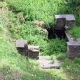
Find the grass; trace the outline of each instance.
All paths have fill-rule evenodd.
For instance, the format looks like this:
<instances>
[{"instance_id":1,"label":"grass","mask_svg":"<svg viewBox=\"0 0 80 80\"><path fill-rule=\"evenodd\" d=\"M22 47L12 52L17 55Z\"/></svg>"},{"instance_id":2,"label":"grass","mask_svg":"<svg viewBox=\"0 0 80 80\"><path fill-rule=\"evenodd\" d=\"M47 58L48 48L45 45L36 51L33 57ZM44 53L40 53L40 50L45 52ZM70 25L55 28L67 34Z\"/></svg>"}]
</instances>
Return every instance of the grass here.
<instances>
[{"instance_id":1,"label":"grass","mask_svg":"<svg viewBox=\"0 0 80 80\"><path fill-rule=\"evenodd\" d=\"M64 71L69 79L70 80L79 80L80 78L79 74L80 76L80 69L79 71L80 67L80 61L79 63L80 59L80 58L76 58L72 60L66 59L65 60L65 61L62 66L63 66Z\"/></svg>"},{"instance_id":2,"label":"grass","mask_svg":"<svg viewBox=\"0 0 80 80\"><path fill-rule=\"evenodd\" d=\"M25 6L23 7L22 7L23 5L22 4L27 4L26 2L27 0L21 2L18 0L13 1L15 0L9 1L11 0L7 0L11 8L9 10L7 3L1 2L0 4L2 4L0 10L0 80L16 80L14 79L23 80L78 80L80 79L79 75L80 71L80 58L75 58L74 60L70 60L65 57L66 55L66 42L63 38L62 40L58 39L59 38L49 40L47 37L47 35L41 27L37 26L33 26L31 23L31 19L33 20L37 19L39 20L43 20L48 24L54 21L51 17L52 16L53 17L56 12L59 8L54 6L58 5L56 0L52 1L52 0L49 1L49 4L47 1L49 0L42 1L42 0L39 2L41 3L35 4L38 6L40 4L41 8L45 9L44 10L49 11L50 7L50 3L49 5L50 2L51 4L54 9L54 7L57 9L53 10L51 9L53 14L50 13L52 12L47 13L45 12L45 16L41 13L36 19L34 15L37 15L32 13L34 13L31 6L33 2L32 0L29 0L31 3L28 8L30 7L30 14L31 12L30 16L28 12L28 14L26 14ZM62 66L61 69L62 70L51 69L53 70L43 70L39 68L39 63L35 62L37 61L35 60L30 59L27 61L25 56L20 55L17 51L15 47L15 42L13 42L17 39L23 39L28 40L29 44L39 45L40 47L41 55L53 55L50 57L54 60L55 60L54 55L57 55L58 59L62 60L64 61ZM24 22L20 22L20 21L18 17L18 13L23 13L23 17L27 20ZM59 1L58 6L62 8L61 4L64 5L62 2L62 0L57 0ZM77 28L75 28L76 32L79 32ZM37 14L42 11L41 9L40 11L36 11L38 12ZM47 21L50 19L51 18L51 21ZM34 4L38 2L34 1L35 2ZM54 4L52 4L54 2L56 3ZM15 5L12 4L16 3L15 4ZM45 5L42 4L46 3L45 4ZM32 8L35 9L35 7ZM14 12L17 11L16 13ZM42 18L41 15L41 14L42 14ZM40 9L40 7L38 8ZM48 10L47 9L48 6ZM59 13L58 11L57 13ZM20 3L17 3L18 2ZM21 4L21 7L20 5ZM13 8L15 9L12 9ZM13 11L14 10L16 11ZM77 33L76 34L77 36Z\"/></svg>"},{"instance_id":3,"label":"grass","mask_svg":"<svg viewBox=\"0 0 80 80\"><path fill-rule=\"evenodd\" d=\"M8 80L12 80L16 78L16 79L21 80L19 79L23 80L27 80L25 79L30 80L32 79L33 80L57 80L55 79L60 80L64 79L63 80L65 79L61 76L63 75L58 75L58 73L61 73L57 71L57 73L52 74L49 72L44 71L39 69L39 64L34 60L29 59L29 61L26 60L26 57L22 56L19 54L17 52L13 43L8 40L7 37L3 36L2 37L1 39L0 37L0 43L1 41L0 45L1 43L0 48L1 46L0 53L1 53L0 56L0 74L1 76L2 74L2 79L0 75L0 79L1 80L5 79Z\"/></svg>"},{"instance_id":4,"label":"grass","mask_svg":"<svg viewBox=\"0 0 80 80\"><path fill-rule=\"evenodd\" d=\"M28 21L32 21L36 20L43 21L46 23L46 27L51 27L48 25L52 25L55 24L54 17L55 14L59 14L59 12L62 13L67 12L65 10L67 10L62 7L64 6L66 9L66 5L65 2L67 1L61 0L43 0L37 1L39 0L33 1L34 0L27 1L29 0L22 1L24 0L19 0L13 1L15 0L9 1L11 0L6 0L7 2L7 4L8 2L10 7L15 13L15 11L18 12L23 12L24 16L27 22ZM63 10L61 9L65 9Z\"/></svg>"},{"instance_id":5,"label":"grass","mask_svg":"<svg viewBox=\"0 0 80 80\"><path fill-rule=\"evenodd\" d=\"M80 27L78 26L77 26L73 28L69 30L68 29L68 33L75 37L76 38L80 38Z\"/></svg>"},{"instance_id":6,"label":"grass","mask_svg":"<svg viewBox=\"0 0 80 80\"><path fill-rule=\"evenodd\" d=\"M2 8L4 7L2 7L0 13L1 17L0 19L3 19L1 20L0 21L1 25L0 26L0 80L17 80L15 79L22 80L63 80L66 78L61 76L63 75L59 75L57 74L60 73L60 71L57 71L57 73L53 73L56 71L52 71L48 72L44 70L41 70L39 67L39 63L36 62L36 60L29 59L27 62L26 57L19 54L16 49L15 44L13 40L15 39L27 39L28 37L29 43L32 44L32 43L33 42L34 45L36 43L34 42L32 41L30 43L30 40L32 40L34 39L31 39L34 34L36 35L34 36L37 36L36 33L40 34L39 35L41 34L42 35L37 37L39 37L38 39L36 39L33 37L36 41L40 39L41 36L42 40L41 38L40 42L41 40L44 44L46 42L47 44L47 42L42 39L47 39L46 38L44 32L39 32L38 29L33 26L29 24L27 27L25 22L25 24L21 24L16 17L16 15L10 11L8 9L4 11L5 7L3 10ZM29 34L27 31L27 34L30 35L26 38L26 34L25 30L26 28L28 32L29 30ZM16 35L14 34L19 33ZM19 28L20 30L20 31L18 30ZM4 13L3 15L1 14ZM8 8L7 6L6 8ZM5 13L6 11L6 15ZM18 24L18 28L17 26ZM31 32L30 30L31 28ZM65 73L63 73L61 72L63 74ZM8 15L9 14L11 15ZM20 23L17 23L18 22ZM28 27L30 28L27 28ZM45 36L42 36L43 35ZM21 37L18 37L19 36ZM32 37L29 37L30 36Z\"/></svg>"},{"instance_id":7,"label":"grass","mask_svg":"<svg viewBox=\"0 0 80 80\"><path fill-rule=\"evenodd\" d=\"M25 56L22 56L19 54L18 53L13 43L14 42L9 41L8 37L5 35L4 36L0 36L0 80L6 79L7 80L11 80L16 79L21 80L19 79L24 80L28 79L26 80L32 80L30 79L35 80L57 80L55 79L59 80L63 80L62 79L64 80L64 77L61 76L63 75L58 75L58 73L61 73L57 71L57 73L52 74L52 71L51 73L46 71L44 71L39 69L39 64L34 60L29 59L28 61L27 61Z\"/></svg>"}]
</instances>

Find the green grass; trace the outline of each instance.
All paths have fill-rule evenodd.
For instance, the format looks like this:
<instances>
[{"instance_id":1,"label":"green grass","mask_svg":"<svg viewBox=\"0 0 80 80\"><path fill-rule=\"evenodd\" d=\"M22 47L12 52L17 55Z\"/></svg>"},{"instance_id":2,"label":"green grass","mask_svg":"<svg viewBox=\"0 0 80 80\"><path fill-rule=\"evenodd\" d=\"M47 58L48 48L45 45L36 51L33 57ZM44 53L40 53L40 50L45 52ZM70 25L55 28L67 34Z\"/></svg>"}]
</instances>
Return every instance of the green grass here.
<instances>
[{"instance_id":1,"label":"green grass","mask_svg":"<svg viewBox=\"0 0 80 80\"><path fill-rule=\"evenodd\" d=\"M50 55L61 52L65 52L66 50L66 41L63 39L61 40L57 38L55 39L49 40L48 38L48 34L46 30L47 29L40 28L42 27L32 25L30 21L26 21L26 22L21 24L17 18L17 14L12 13L14 12L9 11L8 16L9 14L9 21L7 25L9 31L12 38L15 39L23 39L28 41L28 44L32 45L36 45L40 46L40 53L41 51L40 55Z\"/></svg>"},{"instance_id":2,"label":"green grass","mask_svg":"<svg viewBox=\"0 0 80 80\"><path fill-rule=\"evenodd\" d=\"M59 13L64 13L67 11L65 10L63 5L65 5L66 9L68 7L64 4L63 0L46 0L42 0L38 2L39 1L28 0L28 2L26 2L27 0L24 1L20 0L5 0L8 1L8 4L4 2L1 2L0 14L0 80L12 80L16 78L19 80L78 80L80 79L79 74L80 76L80 58L75 58L74 60L70 60L66 58L66 42L63 38L62 40L58 39L59 38L49 40L46 32L41 27L37 26L33 26L31 23L32 20L41 20L45 21L46 24L51 24L52 26L55 22L54 21L54 14ZM61 69L62 70L51 69L53 70L43 70L39 68L39 63L36 62L36 60L31 60L33 59L26 60L26 57L19 54L16 49L14 40L16 40L17 39L23 39L28 40L28 43L32 45L36 45L40 46L40 55L52 55L51 58L51 59L55 60L54 55L57 55L57 59L63 60L64 61L62 66ZM25 23L20 21L18 17L19 13L23 13L23 17L26 19ZM72 30L70 32L75 35L79 34L79 26L78 28L74 27L75 30L70 29ZM10 8L7 7L9 6ZM34 7L36 6L36 8ZM53 4L54 3L56 4ZM35 3L35 6L34 5Z\"/></svg>"},{"instance_id":3,"label":"green grass","mask_svg":"<svg viewBox=\"0 0 80 80\"><path fill-rule=\"evenodd\" d=\"M1 23L0 28L0 80L11 80L15 79L22 80L64 80L65 78L65 76L63 77L64 73L61 71L57 71L57 72L56 74L54 69L52 72L52 70L48 72L49 71L41 70L39 67L39 63L36 62L36 60L31 60L33 59L26 60L26 57L21 55L17 52L15 44L13 40L16 39L25 39L27 40L28 38L29 44L40 45L42 44L41 49L42 51L44 47L45 49L45 47L47 43L47 38L46 33L45 35L41 28L39 28L30 24L30 22L25 23L21 24L17 18L17 17L13 12L8 10L8 6L2 10L1 8L0 14L1 18L0 23ZM58 75L58 73L62 73L63 75ZM7 10L5 10L6 8L7 8ZM5 13L6 11L6 15ZM2 14L3 13L5 14ZM39 31L40 30L42 31ZM34 36L36 37L33 37Z\"/></svg>"},{"instance_id":4,"label":"green grass","mask_svg":"<svg viewBox=\"0 0 80 80\"><path fill-rule=\"evenodd\" d=\"M23 12L24 16L27 22L28 21L32 21L36 20L43 21L46 23L46 27L51 27L48 25L52 25L55 24L54 17L55 14L64 13L66 12L66 8L65 10L64 7L67 8L66 3L66 1L64 0L39 0L41 1L37 0L36 1L30 0L24 0L26 1L20 0L14 0L16 1L13 0L9 1L11 0L6 0L10 7L14 12Z\"/></svg>"},{"instance_id":5,"label":"green grass","mask_svg":"<svg viewBox=\"0 0 80 80\"><path fill-rule=\"evenodd\" d=\"M79 26L77 27L73 27L72 29L68 30L69 35L70 34L75 38L80 38L80 27Z\"/></svg>"},{"instance_id":6,"label":"green grass","mask_svg":"<svg viewBox=\"0 0 80 80\"><path fill-rule=\"evenodd\" d=\"M63 69L69 79L70 80L80 80L80 75L79 77L80 73L80 69L79 71L80 67L80 58L76 58L72 60L66 59L65 60L65 61L62 66L63 66Z\"/></svg>"},{"instance_id":7,"label":"green grass","mask_svg":"<svg viewBox=\"0 0 80 80\"><path fill-rule=\"evenodd\" d=\"M3 37L1 34L0 37L0 74L1 76L2 74L2 79L0 75L0 79L1 80L5 79L8 80L13 80L15 78L19 78L17 79L21 80L19 79L24 80L28 79L26 80L32 80L30 79L35 80L57 80L55 79L59 80L63 80L66 78L61 76L63 75L59 75L57 74L61 72L57 71L57 73L54 73L54 71L52 72L51 70L50 72L44 71L39 69L39 63L38 63L34 60L29 59L28 61L27 61L25 56L22 56L19 54L18 53L13 42L9 40L9 36L6 36L4 33ZM64 75L63 72L62 74ZM18 75L20 76L15 76Z\"/></svg>"},{"instance_id":8,"label":"green grass","mask_svg":"<svg viewBox=\"0 0 80 80\"><path fill-rule=\"evenodd\" d=\"M27 61L25 56L22 56L19 54L18 53L13 43L14 42L9 41L8 36L7 38L4 34L4 36L0 36L0 75L3 75L2 78L0 76L0 80L6 79L7 80L12 80L16 78L20 80L20 79L23 80L27 80L25 79L29 80L33 79L31 80L63 80L65 79L65 75L63 78L64 73L63 74L61 70L61 72L59 71L58 70L56 74L55 71L55 70L48 72L44 70L44 71L40 69L39 68L39 63L36 62L36 60L32 60L30 59ZM59 75L57 74L62 73L63 75ZM20 76L17 76L18 75Z\"/></svg>"}]
</instances>

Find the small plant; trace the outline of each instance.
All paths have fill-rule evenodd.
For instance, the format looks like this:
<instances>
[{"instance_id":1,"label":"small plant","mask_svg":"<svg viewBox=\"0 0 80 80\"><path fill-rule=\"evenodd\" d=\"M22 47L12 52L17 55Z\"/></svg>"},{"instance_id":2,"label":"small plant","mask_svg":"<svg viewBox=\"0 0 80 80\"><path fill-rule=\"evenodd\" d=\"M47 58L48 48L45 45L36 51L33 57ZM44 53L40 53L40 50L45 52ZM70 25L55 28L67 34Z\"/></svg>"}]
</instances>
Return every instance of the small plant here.
<instances>
[{"instance_id":1,"label":"small plant","mask_svg":"<svg viewBox=\"0 0 80 80\"><path fill-rule=\"evenodd\" d=\"M60 60L65 60L66 58L66 53L60 53L57 55L57 59Z\"/></svg>"},{"instance_id":2,"label":"small plant","mask_svg":"<svg viewBox=\"0 0 80 80\"><path fill-rule=\"evenodd\" d=\"M53 62L56 61L56 56L55 55L51 55L50 59L51 58L52 61L53 59Z\"/></svg>"}]
</instances>

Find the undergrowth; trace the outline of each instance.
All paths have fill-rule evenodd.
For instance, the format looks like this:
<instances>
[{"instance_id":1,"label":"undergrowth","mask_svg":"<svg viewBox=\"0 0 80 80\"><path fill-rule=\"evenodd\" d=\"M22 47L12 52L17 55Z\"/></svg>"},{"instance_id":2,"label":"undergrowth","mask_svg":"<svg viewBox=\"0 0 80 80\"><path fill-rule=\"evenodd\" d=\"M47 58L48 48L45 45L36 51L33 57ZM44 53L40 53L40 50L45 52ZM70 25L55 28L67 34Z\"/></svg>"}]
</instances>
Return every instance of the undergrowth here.
<instances>
[{"instance_id":1,"label":"undergrowth","mask_svg":"<svg viewBox=\"0 0 80 80\"><path fill-rule=\"evenodd\" d=\"M10 8L15 12L23 12L24 16L27 22L28 21L32 21L37 20L44 21L46 23L46 27L51 27L48 25L52 25L55 24L54 15L57 14L74 14L76 19L76 24L79 25L80 25L80 20L79 22L80 16L80 5L79 7L80 1L78 0L74 1L76 0L39 0L41 1L35 0L37 1L29 0L24 0L26 1L20 0L14 0L16 1L13 0L9 1L11 0L6 0L9 4Z\"/></svg>"},{"instance_id":2,"label":"undergrowth","mask_svg":"<svg viewBox=\"0 0 80 80\"><path fill-rule=\"evenodd\" d=\"M3 6L1 7L0 12L0 80L57 80L55 79L60 80L64 79L66 78L62 76L65 74L61 72L63 71L57 71L57 73L54 73L56 70L48 72L44 70L39 69L39 64L35 61L37 60L34 60L30 59L26 60L26 57L19 54L16 49L15 42L13 42L17 39L23 39L28 40L29 45L30 44L39 45L41 49L41 53L42 51L44 55L44 48L46 51L45 47L47 47L47 44L48 40L46 32L41 28L37 27L38 26L34 26L29 22L23 23L22 24L19 20L16 13L16 16L12 11L8 10L7 4L6 7L3 8ZM58 75L58 73L62 73L62 75Z\"/></svg>"},{"instance_id":3,"label":"undergrowth","mask_svg":"<svg viewBox=\"0 0 80 80\"><path fill-rule=\"evenodd\" d=\"M65 59L66 54L66 40L64 39L61 40L59 39L58 38L49 40L48 37L46 30L38 26L35 26L31 24L31 21L37 20L45 22L47 27L51 27L49 26L52 25L54 26L55 23L54 18L54 14L71 13L69 12L74 13L75 11L79 11L79 9L77 10L75 10L75 6L73 11L72 7L70 0L40 0L42 1L37 0L33 1L34 0L24 0L26 1L20 0L5 0L8 2L1 2L0 9L0 78L5 80L12 80L16 79L20 80L72 80L79 80L80 78L79 76L80 70L79 71L80 65L80 59L78 58L73 59L75 60L70 61L69 59ZM66 60L63 63L63 68L64 72L66 69L66 73L68 72L67 76L68 74L70 78L71 79L66 79L66 75L64 75L63 71L59 71L52 69L54 70L47 71L39 69L39 64L34 60L29 59L28 61L27 61L25 56L21 56L17 51L14 44L15 40L17 40L24 39L29 41L27 42L31 45L36 45L40 46L40 55L52 55L52 59L53 57L53 55L57 55L58 59ZM79 29L74 27L75 30L70 31L72 34L77 35L76 31L77 32L79 33ZM19 14L23 14L23 19L21 20L19 20ZM71 7L71 10L67 9L70 7ZM77 4L76 5L78 8ZM67 4L68 2L69 4ZM78 35L77 37L79 37Z\"/></svg>"},{"instance_id":4,"label":"undergrowth","mask_svg":"<svg viewBox=\"0 0 80 80\"><path fill-rule=\"evenodd\" d=\"M64 0L39 0L41 1L37 0L35 1L31 0L27 0L23 1L24 0L14 0L16 1L12 0L11 1L9 0L6 1L8 2L11 9L15 12L23 12L24 16L26 21L32 21L36 20L43 21L46 23L46 27L51 27L48 25L52 25L55 24L54 15L57 14L61 13L61 14L66 12L66 8L65 10L64 7L67 8L66 3L66 1Z\"/></svg>"}]
</instances>

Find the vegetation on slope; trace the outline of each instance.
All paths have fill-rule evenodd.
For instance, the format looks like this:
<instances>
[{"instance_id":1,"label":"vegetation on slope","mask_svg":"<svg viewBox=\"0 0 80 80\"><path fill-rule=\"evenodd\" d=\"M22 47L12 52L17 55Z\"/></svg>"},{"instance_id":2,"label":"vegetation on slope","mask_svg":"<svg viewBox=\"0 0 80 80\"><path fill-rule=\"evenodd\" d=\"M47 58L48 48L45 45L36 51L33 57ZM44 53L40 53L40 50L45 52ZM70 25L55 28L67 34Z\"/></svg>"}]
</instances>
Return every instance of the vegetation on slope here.
<instances>
[{"instance_id":1,"label":"vegetation on slope","mask_svg":"<svg viewBox=\"0 0 80 80\"><path fill-rule=\"evenodd\" d=\"M16 1L12 0L13 1L8 0L7 1L12 9L13 9L13 11L19 12L23 12L24 16L27 22L28 21L32 21L37 20L44 21L45 22L47 27L51 27L48 25L53 25L55 23L54 18L55 13L56 14L63 13L65 12L65 10L63 7L67 8L66 7L65 2L64 0L39 0L41 1L37 0L36 1L30 0L24 0L26 1L20 0L14 0ZM64 10L62 10L63 8ZM59 11L60 10L62 11Z\"/></svg>"},{"instance_id":2,"label":"vegetation on slope","mask_svg":"<svg viewBox=\"0 0 80 80\"><path fill-rule=\"evenodd\" d=\"M9 12L7 5L6 6L5 8L3 4L3 7L0 8L0 80L57 80L55 79L60 80L65 79L65 77L63 78L62 76L64 75L58 75L58 73L62 73L62 71L57 71L59 72L53 73L57 70L54 70L49 72L40 70L39 68L39 64L34 60L29 59L28 61L27 61L25 56L21 56L20 53L19 55L15 47L14 43L14 39L22 39L23 37L16 37L15 33L17 33L16 30L16 28L14 26L16 25L17 28L17 24L17 23L16 22L18 21L17 18L10 17L13 16L14 12L13 14L10 10ZM23 28L20 29L23 29L24 27L21 25L26 25L24 24L18 24L18 25L22 26ZM12 28L11 26L11 30L9 25L11 25L12 23L12 26L15 28ZM32 27L31 28L35 30L37 30ZM19 36L22 36L20 35L19 34L18 32L18 35ZM11 12L11 16L9 15ZM34 32L33 32L34 34L36 33ZM14 31L12 30L15 29ZM23 34L25 35L27 34ZM23 36L25 37L27 36Z\"/></svg>"},{"instance_id":3,"label":"vegetation on slope","mask_svg":"<svg viewBox=\"0 0 80 80\"><path fill-rule=\"evenodd\" d=\"M39 1L27 0L24 1L20 0L5 0L8 2L1 2L0 9L0 78L3 80L3 79L8 80L18 79L18 80L22 79L21 80L78 80L80 79L79 74L80 76L80 58L75 58L74 60L70 60L65 57L66 49L66 42L64 39L60 40L58 38L50 40L47 38L47 34L44 32L42 28L37 26L33 26L31 23L31 21L38 20L43 21L46 23L46 27L49 27L55 23L54 20L54 15L59 13L72 13L75 9L74 10L72 9L69 11L68 7L72 5L67 4L70 0L43 0ZM66 71L67 74L68 72L67 77L70 79L67 79L62 70L61 71L55 70L54 69L49 71L43 71L39 69L39 64L34 62L37 62L34 60L29 59L29 61L27 61L25 57L20 55L17 51L15 47L14 42L17 39L23 39L28 40L29 44L39 45L40 47L41 55L50 55L55 56L52 54L55 54L59 56L58 60L59 59L64 59L63 70ZM25 20L25 23L24 20L20 21L18 17L19 14L23 14L23 16ZM7 7L9 6L10 8ZM68 6L66 5L70 5Z\"/></svg>"},{"instance_id":4,"label":"vegetation on slope","mask_svg":"<svg viewBox=\"0 0 80 80\"><path fill-rule=\"evenodd\" d=\"M78 22L75 24L80 25L80 20L79 22L80 16L80 8L79 3L80 5L80 0L75 0L77 1L73 0L39 0L41 1L37 0L36 1L34 0L35 1L31 0L24 0L26 1L20 0L14 0L16 1L12 0L11 1L9 0L5 0L9 3L11 10L12 8L15 13L15 11L18 12L23 12L24 16L27 22L28 21L41 20L45 22L46 23L46 27L51 27L48 25L52 25L55 24L54 15L57 14L74 14L76 18L76 22Z\"/></svg>"}]
</instances>

